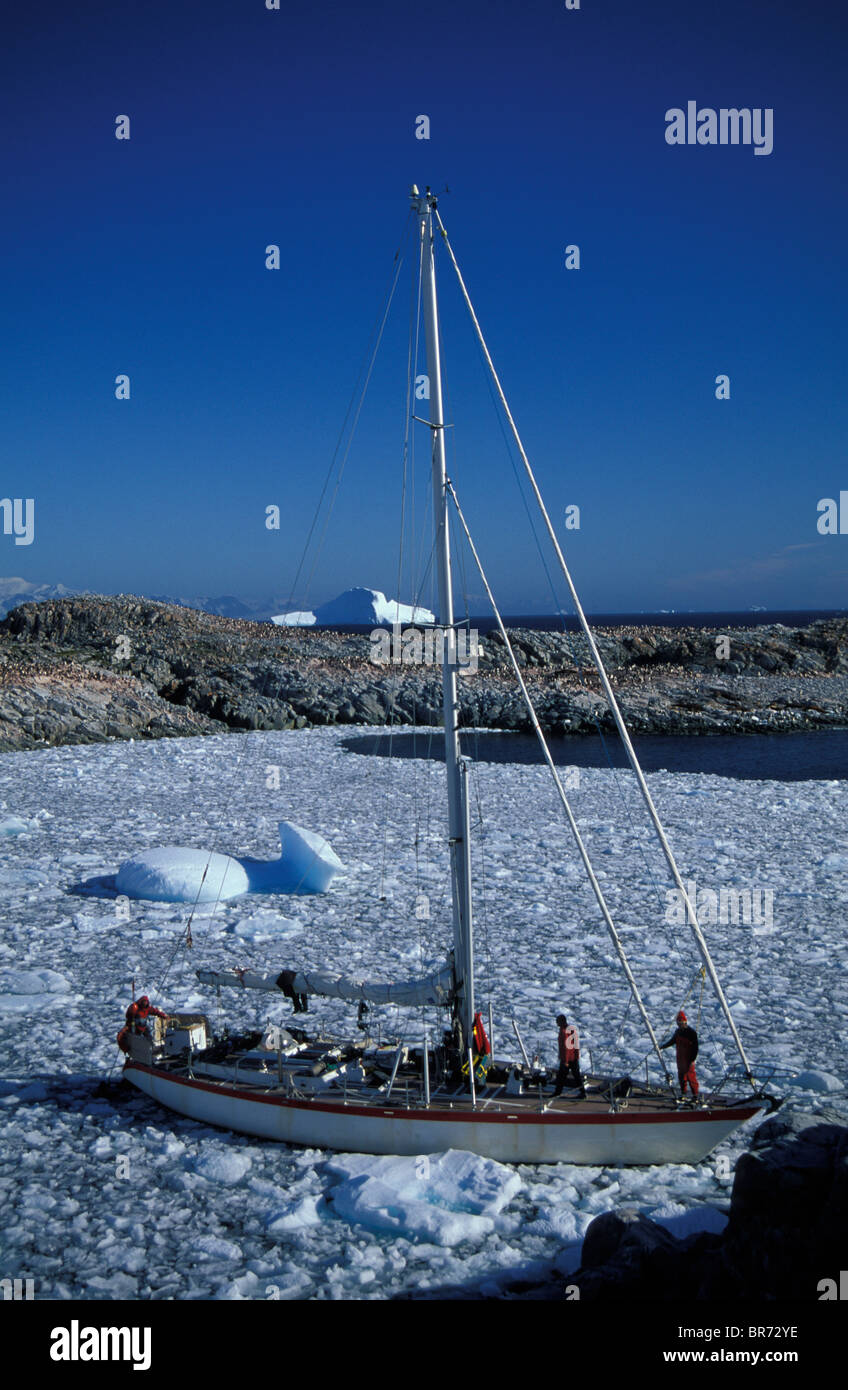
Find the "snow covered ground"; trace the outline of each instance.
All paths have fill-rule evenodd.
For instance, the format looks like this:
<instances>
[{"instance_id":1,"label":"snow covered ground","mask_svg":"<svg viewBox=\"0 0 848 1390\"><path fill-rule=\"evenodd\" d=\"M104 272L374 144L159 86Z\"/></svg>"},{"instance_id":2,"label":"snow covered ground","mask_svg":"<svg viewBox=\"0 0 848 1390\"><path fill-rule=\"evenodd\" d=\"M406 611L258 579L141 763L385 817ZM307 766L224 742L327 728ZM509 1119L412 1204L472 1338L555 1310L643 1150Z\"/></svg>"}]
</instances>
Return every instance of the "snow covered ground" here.
<instances>
[{"instance_id":1,"label":"snow covered ground","mask_svg":"<svg viewBox=\"0 0 848 1390\"><path fill-rule=\"evenodd\" d=\"M217 1009L193 978L197 966L317 967L403 978L441 958L450 929L441 764L360 757L341 748L345 730L313 730L19 752L0 758L0 1040L4 1061L0 1092L1 1277L33 1277L36 1298L376 1298L457 1283L495 1287L557 1267L564 1277L579 1264L581 1237L594 1215L628 1203L674 1230L720 1229L743 1131L700 1166L614 1170L569 1166L511 1168L462 1154L389 1160L291 1149L213 1130L161 1109L127 1086L98 1095L98 1082L120 1072L115 1039L134 985L164 1007ZM791 1092L811 1107L823 1099L848 1112L842 1084L848 1052L845 928L848 911L848 782L742 782L711 776L658 772L648 778L684 871L699 891L773 892L771 923L718 922L706 928L730 1003L752 1057L800 1076ZM529 1048L554 1059L556 1013L565 1010L581 1027L585 1061L644 1074L645 1039L543 768L479 763L474 772L483 817L476 834L478 992L484 1009L491 992L496 1054L511 1053L513 1015ZM690 937L667 918L667 875L647 831L630 774L577 769L571 796L657 1027L668 1031L680 1002L698 1020L698 988L686 993L698 967ZM116 899L99 883L135 852L166 843L273 859L281 818L325 835L348 869L321 898L266 895L199 907L193 923L194 950L174 952L187 917L185 905ZM700 1020L702 1082L717 1078L734 1053L714 1004L706 996ZM288 1017L289 1003L232 994L225 1003L244 1027ZM313 1021L352 1030L354 1010L339 1001L312 1001ZM405 1014L410 1037L418 1037L420 1014ZM386 1009L384 1031L393 1031L401 1015Z\"/></svg>"}]
</instances>

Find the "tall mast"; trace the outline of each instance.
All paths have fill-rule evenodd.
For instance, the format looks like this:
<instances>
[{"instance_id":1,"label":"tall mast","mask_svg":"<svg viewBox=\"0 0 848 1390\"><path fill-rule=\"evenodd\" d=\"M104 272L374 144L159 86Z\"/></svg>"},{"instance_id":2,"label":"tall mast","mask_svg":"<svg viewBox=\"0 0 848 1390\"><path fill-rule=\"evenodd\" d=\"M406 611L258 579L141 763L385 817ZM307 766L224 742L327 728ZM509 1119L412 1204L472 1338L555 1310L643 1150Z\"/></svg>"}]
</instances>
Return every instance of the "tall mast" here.
<instances>
[{"instance_id":1,"label":"tall mast","mask_svg":"<svg viewBox=\"0 0 848 1390\"><path fill-rule=\"evenodd\" d=\"M463 1032L463 1053L471 1043L474 1005L471 912L470 854L464 771L460 756L458 730L457 665L448 522L448 494L445 451L445 437L433 237L433 214L438 202L428 188L422 197L414 184L411 191L412 207L419 219L422 265L422 294L430 400L430 424L432 444L432 479L435 544L434 550L439 600L439 623L444 630L443 653L443 706L454 943L454 962L458 999L458 1010Z\"/></svg>"}]
</instances>

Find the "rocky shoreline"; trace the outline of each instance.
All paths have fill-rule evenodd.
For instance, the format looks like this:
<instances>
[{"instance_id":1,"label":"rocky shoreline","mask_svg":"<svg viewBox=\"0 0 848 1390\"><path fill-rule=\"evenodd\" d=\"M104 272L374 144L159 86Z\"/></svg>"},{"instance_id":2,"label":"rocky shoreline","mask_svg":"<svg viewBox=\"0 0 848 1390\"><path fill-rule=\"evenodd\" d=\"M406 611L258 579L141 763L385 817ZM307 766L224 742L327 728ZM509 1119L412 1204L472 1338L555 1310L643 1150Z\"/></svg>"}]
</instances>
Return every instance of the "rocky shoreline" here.
<instances>
[{"instance_id":1,"label":"rocky shoreline","mask_svg":"<svg viewBox=\"0 0 848 1390\"><path fill-rule=\"evenodd\" d=\"M82 596L20 605L0 623L0 750L257 729L287 729L329 725L440 725L440 669L414 662L375 663L368 634L288 628L217 616L141 598ZM634 732L685 735L768 732L848 726L848 619L826 619L798 629L775 625L712 632L694 628L624 627L597 630L597 641L628 724ZM613 726L582 636L518 629L509 633L544 729L555 734L581 734ZM531 728L499 633L482 637L476 670L464 672L460 681L460 715L463 726L528 732Z\"/></svg>"}]
</instances>

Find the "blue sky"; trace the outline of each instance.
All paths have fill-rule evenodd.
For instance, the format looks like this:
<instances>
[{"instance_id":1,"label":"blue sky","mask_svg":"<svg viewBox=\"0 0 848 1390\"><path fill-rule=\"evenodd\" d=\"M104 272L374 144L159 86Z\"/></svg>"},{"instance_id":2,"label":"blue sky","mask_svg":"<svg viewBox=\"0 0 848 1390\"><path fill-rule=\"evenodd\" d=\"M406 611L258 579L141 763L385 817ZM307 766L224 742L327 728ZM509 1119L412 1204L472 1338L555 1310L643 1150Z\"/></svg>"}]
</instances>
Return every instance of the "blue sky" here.
<instances>
[{"instance_id":1,"label":"blue sky","mask_svg":"<svg viewBox=\"0 0 848 1390\"><path fill-rule=\"evenodd\" d=\"M110 592L287 596L406 221L409 182L450 188L440 207L509 399L589 611L667 608L840 607L848 605L848 535L819 536L817 502L846 489L845 94L846 21L841 6L729 0L694 7L675 0L582 0L579 12L556 2L290 5L269 12L261 0L47 4L13 9L6 25L0 87L3 126L2 495L35 498L35 542L27 547L0 533L0 573ZM550 611L551 603L469 326L445 260L438 265L452 431L450 469L504 611ZM312 606L357 583L395 592L410 278L405 264L384 344L309 590L293 597ZM687 104L773 109L775 150L667 145L664 112ZM426 436L417 432L418 518L424 517ZM564 508L581 506L580 532L562 530ZM281 246L281 271L265 269L264 247ZM580 245L581 270L565 270L565 245ZM130 115L131 140L114 139L116 115ZM131 400L115 400L115 376L130 375ZM264 527L268 504L281 505L281 530ZM730 375L730 400L715 400L717 374ZM416 115L430 116L430 141L415 139ZM469 607L483 611L471 576Z\"/></svg>"}]
</instances>

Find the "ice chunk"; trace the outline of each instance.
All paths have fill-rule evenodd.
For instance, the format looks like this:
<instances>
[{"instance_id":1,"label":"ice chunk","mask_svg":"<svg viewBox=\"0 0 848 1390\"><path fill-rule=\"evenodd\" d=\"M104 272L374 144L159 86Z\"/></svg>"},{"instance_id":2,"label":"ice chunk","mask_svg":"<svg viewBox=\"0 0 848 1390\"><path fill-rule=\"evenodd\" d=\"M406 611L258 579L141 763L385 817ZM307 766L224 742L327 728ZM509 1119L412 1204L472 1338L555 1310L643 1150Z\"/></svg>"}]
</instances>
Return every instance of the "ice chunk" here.
<instances>
[{"instance_id":1,"label":"ice chunk","mask_svg":"<svg viewBox=\"0 0 848 1390\"><path fill-rule=\"evenodd\" d=\"M481 1240L494 1229L494 1218L522 1186L518 1174L494 1161L467 1152L451 1150L445 1153L418 1157L374 1157L363 1155L341 1155L328 1161L327 1170L344 1180L329 1195L334 1213L355 1224L445 1246L454 1246L465 1240Z\"/></svg>"},{"instance_id":2,"label":"ice chunk","mask_svg":"<svg viewBox=\"0 0 848 1390\"><path fill-rule=\"evenodd\" d=\"M703 1232L719 1234L724 1230L728 1222L727 1215L712 1205L705 1203L694 1207L673 1201L667 1201L646 1213L651 1220L662 1226L678 1239L684 1239L692 1235Z\"/></svg>"},{"instance_id":3,"label":"ice chunk","mask_svg":"<svg viewBox=\"0 0 848 1390\"><path fill-rule=\"evenodd\" d=\"M167 902L207 902L225 901L247 892L324 893L337 872L344 866L325 839L318 834L284 821L280 823L281 855L275 860L242 859L194 848L166 847L144 851L121 865L115 880L117 892L131 898Z\"/></svg>"},{"instance_id":4,"label":"ice chunk","mask_svg":"<svg viewBox=\"0 0 848 1390\"><path fill-rule=\"evenodd\" d=\"M345 867L326 840L319 834L282 820L279 824L281 852L279 860L267 861L246 858L239 861L247 873L249 892L325 893L333 877Z\"/></svg>"},{"instance_id":5,"label":"ice chunk","mask_svg":"<svg viewBox=\"0 0 848 1390\"><path fill-rule=\"evenodd\" d=\"M0 836L15 836L26 833L39 828L39 823L38 819L25 820L17 816L8 816L0 821Z\"/></svg>"},{"instance_id":6,"label":"ice chunk","mask_svg":"<svg viewBox=\"0 0 848 1390\"><path fill-rule=\"evenodd\" d=\"M532 1230L534 1234L553 1237L565 1244L581 1240L589 1223L593 1219L590 1215L581 1213L568 1206L546 1205L539 1207L537 1219L528 1226L528 1230Z\"/></svg>"},{"instance_id":7,"label":"ice chunk","mask_svg":"<svg viewBox=\"0 0 848 1390\"><path fill-rule=\"evenodd\" d=\"M72 919L73 925L78 931L86 933L109 930L115 926L115 918L112 912L105 916L95 917L89 914L79 912L74 914Z\"/></svg>"},{"instance_id":8,"label":"ice chunk","mask_svg":"<svg viewBox=\"0 0 848 1390\"><path fill-rule=\"evenodd\" d=\"M201 1155L194 1163L195 1172L208 1180L221 1183L226 1186L235 1186L243 1180L251 1168L251 1160L249 1155L241 1151L228 1150L223 1152L210 1151Z\"/></svg>"},{"instance_id":9,"label":"ice chunk","mask_svg":"<svg viewBox=\"0 0 848 1390\"><path fill-rule=\"evenodd\" d=\"M267 1229L270 1235L280 1235L293 1233L303 1229L321 1224L322 1216L328 1209L322 1196L308 1195L274 1212L267 1220Z\"/></svg>"},{"instance_id":10,"label":"ice chunk","mask_svg":"<svg viewBox=\"0 0 848 1390\"><path fill-rule=\"evenodd\" d=\"M250 1270L243 1275L236 1278L219 1295L219 1299L237 1301L254 1299L262 1297L262 1290L257 1275Z\"/></svg>"},{"instance_id":11,"label":"ice chunk","mask_svg":"<svg viewBox=\"0 0 848 1390\"><path fill-rule=\"evenodd\" d=\"M300 923L292 919L282 917L275 912L263 911L241 919L232 926L232 933L242 939L257 942L286 940L300 934L303 929Z\"/></svg>"},{"instance_id":12,"label":"ice chunk","mask_svg":"<svg viewBox=\"0 0 848 1390\"><path fill-rule=\"evenodd\" d=\"M231 898L248 891L247 875L236 858L193 848L170 847L147 850L123 863L118 872L115 885L119 893L131 898L168 902L212 902Z\"/></svg>"},{"instance_id":13,"label":"ice chunk","mask_svg":"<svg viewBox=\"0 0 848 1390\"><path fill-rule=\"evenodd\" d=\"M820 861L820 867L826 870L848 870L848 853L831 852Z\"/></svg>"},{"instance_id":14,"label":"ice chunk","mask_svg":"<svg viewBox=\"0 0 848 1390\"><path fill-rule=\"evenodd\" d=\"M57 972L46 968L33 971L27 971L8 968L0 971L0 992L19 995L49 993L63 994L70 991L71 985L65 977Z\"/></svg>"},{"instance_id":15,"label":"ice chunk","mask_svg":"<svg viewBox=\"0 0 848 1390\"><path fill-rule=\"evenodd\" d=\"M824 1093L833 1093L843 1089L843 1082L834 1075L814 1070L810 1070L797 1074L787 1084L800 1090Z\"/></svg>"},{"instance_id":16,"label":"ice chunk","mask_svg":"<svg viewBox=\"0 0 848 1390\"><path fill-rule=\"evenodd\" d=\"M24 1016L31 1018L44 1011L57 1007L68 1007L70 986L65 978L50 969L32 972L15 970L0 970L0 1016Z\"/></svg>"},{"instance_id":17,"label":"ice chunk","mask_svg":"<svg viewBox=\"0 0 848 1390\"><path fill-rule=\"evenodd\" d=\"M138 1283L136 1279L119 1271L106 1276L94 1275L88 1278L87 1287L93 1292L91 1296L105 1300L119 1301L134 1300L138 1297Z\"/></svg>"},{"instance_id":18,"label":"ice chunk","mask_svg":"<svg viewBox=\"0 0 848 1390\"><path fill-rule=\"evenodd\" d=\"M242 1250L238 1244L212 1234L208 1234L193 1237L191 1244L192 1255L202 1260L214 1260L237 1261L242 1259Z\"/></svg>"}]
</instances>

